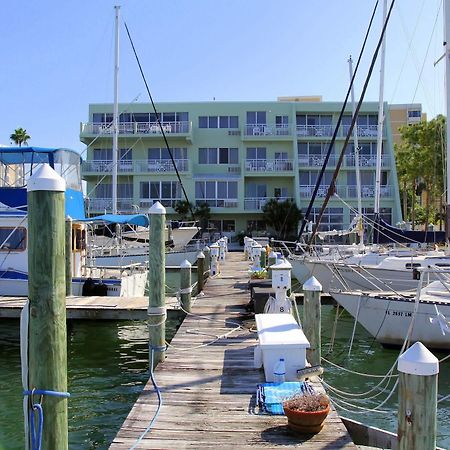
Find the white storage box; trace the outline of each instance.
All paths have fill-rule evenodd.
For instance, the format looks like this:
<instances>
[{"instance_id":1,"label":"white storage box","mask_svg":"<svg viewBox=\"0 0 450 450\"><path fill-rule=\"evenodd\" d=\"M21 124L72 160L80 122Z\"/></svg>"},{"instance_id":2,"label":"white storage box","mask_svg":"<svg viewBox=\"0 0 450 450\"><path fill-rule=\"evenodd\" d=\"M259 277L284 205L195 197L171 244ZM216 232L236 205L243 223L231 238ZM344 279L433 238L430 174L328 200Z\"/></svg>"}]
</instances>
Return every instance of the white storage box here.
<instances>
[{"instance_id":1,"label":"white storage box","mask_svg":"<svg viewBox=\"0 0 450 450\"><path fill-rule=\"evenodd\" d=\"M259 346L261 350L266 382L273 382L273 370L280 358L285 358L286 374L285 381L297 381L297 370L302 369L306 367L306 348L310 347L309 342L291 314L256 314L255 318L258 332Z\"/></svg>"}]
</instances>

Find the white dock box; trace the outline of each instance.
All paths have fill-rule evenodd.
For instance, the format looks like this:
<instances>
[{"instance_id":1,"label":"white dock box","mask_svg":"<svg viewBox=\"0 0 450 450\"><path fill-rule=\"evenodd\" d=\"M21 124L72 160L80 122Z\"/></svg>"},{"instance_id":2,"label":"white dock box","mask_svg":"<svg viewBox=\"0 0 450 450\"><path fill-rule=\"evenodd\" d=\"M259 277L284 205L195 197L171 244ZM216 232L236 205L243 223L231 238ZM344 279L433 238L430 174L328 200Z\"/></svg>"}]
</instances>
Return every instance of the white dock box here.
<instances>
[{"instance_id":1,"label":"white dock box","mask_svg":"<svg viewBox=\"0 0 450 450\"><path fill-rule=\"evenodd\" d=\"M274 367L280 358L284 358L286 370L286 381L297 381L297 370L302 369L306 367L306 350L310 345L303 332L291 314L256 314L255 317L258 333L259 345L261 351L266 381L269 382L274 381L273 376Z\"/></svg>"}]
</instances>

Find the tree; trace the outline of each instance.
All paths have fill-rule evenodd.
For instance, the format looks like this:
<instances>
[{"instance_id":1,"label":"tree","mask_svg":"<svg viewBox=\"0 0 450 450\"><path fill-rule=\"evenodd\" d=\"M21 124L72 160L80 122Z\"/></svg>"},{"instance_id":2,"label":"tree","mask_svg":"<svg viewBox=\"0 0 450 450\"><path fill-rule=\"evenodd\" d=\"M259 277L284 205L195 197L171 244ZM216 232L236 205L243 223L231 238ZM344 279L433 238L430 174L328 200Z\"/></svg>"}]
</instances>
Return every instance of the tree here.
<instances>
[{"instance_id":1,"label":"tree","mask_svg":"<svg viewBox=\"0 0 450 450\"><path fill-rule=\"evenodd\" d=\"M419 223L423 223L427 227L431 218L439 217L441 213L442 195L444 191L444 159L446 118L440 115L433 120L403 127L400 130L402 140L401 144L395 147L396 164L399 182L402 191L403 207L403 216L412 221L414 230L417 196L421 194L425 201L424 212ZM412 212L408 218L408 211Z\"/></svg>"},{"instance_id":2,"label":"tree","mask_svg":"<svg viewBox=\"0 0 450 450\"><path fill-rule=\"evenodd\" d=\"M194 214L196 218L199 222L200 227L202 230L206 230L208 228L208 224L211 217L211 213L209 205L207 203L203 203L198 205L194 211Z\"/></svg>"},{"instance_id":3,"label":"tree","mask_svg":"<svg viewBox=\"0 0 450 450\"><path fill-rule=\"evenodd\" d=\"M175 203L174 208L175 212L180 216L180 221L185 221L190 213L191 209L191 204L186 200L180 200Z\"/></svg>"},{"instance_id":4,"label":"tree","mask_svg":"<svg viewBox=\"0 0 450 450\"><path fill-rule=\"evenodd\" d=\"M27 133L26 129L24 129L20 127L20 128L15 129L14 133L10 135L10 139L16 144L20 147L21 147L22 143L26 145L28 140L32 138L27 134Z\"/></svg>"},{"instance_id":5,"label":"tree","mask_svg":"<svg viewBox=\"0 0 450 450\"><path fill-rule=\"evenodd\" d=\"M269 228L281 239L285 239L288 237L296 236L299 221L302 219L303 215L296 205L294 201L290 200L280 201L276 199L271 199L262 207L263 219Z\"/></svg>"}]
</instances>

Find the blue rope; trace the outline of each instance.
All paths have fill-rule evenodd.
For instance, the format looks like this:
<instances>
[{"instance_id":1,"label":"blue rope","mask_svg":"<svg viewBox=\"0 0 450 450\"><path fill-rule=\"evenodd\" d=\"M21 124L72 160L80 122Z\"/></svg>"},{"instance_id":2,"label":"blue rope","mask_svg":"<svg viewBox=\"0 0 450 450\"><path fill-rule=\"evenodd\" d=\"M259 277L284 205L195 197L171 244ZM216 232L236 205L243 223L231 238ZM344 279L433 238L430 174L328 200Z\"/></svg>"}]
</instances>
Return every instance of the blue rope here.
<instances>
[{"instance_id":1,"label":"blue rope","mask_svg":"<svg viewBox=\"0 0 450 450\"><path fill-rule=\"evenodd\" d=\"M44 396L42 395L57 397L61 397L66 398L70 397L70 393L47 390L34 389L32 390L27 390L23 391L23 396L31 396L31 404L29 414L30 431L31 439L31 450L41 450L43 429L44 418L44 414L42 406L40 403L34 403L34 395ZM37 412L38 419L37 426L37 430L35 424L35 412Z\"/></svg>"},{"instance_id":2,"label":"blue rope","mask_svg":"<svg viewBox=\"0 0 450 450\"><path fill-rule=\"evenodd\" d=\"M155 414L150 422L148 426L135 443L129 450L134 450L141 442L147 434L151 429L158 416L163 403L161 394L160 389L155 380L153 372L153 366L154 354L156 347L150 347L151 352L150 353L151 358L150 365L150 378L157 394L158 398L158 406ZM161 351L160 349L155 351Z\"/></svg>"},{"instance_id":3,"label":"blue rope","mask_svg":"<svg viewBox=\"0 0 450 450\"><path fill-rule=\"evenodd\" d=\"M30 425L31 442L31 446L32 450L41 450L42 440L43 426L44 418L42 406L39 404L35 404L31 406L29 415ZM37 411L38 417L38 426L37 431L34 422L35 418L35 411Z\"/></svg>"}]
</instances>

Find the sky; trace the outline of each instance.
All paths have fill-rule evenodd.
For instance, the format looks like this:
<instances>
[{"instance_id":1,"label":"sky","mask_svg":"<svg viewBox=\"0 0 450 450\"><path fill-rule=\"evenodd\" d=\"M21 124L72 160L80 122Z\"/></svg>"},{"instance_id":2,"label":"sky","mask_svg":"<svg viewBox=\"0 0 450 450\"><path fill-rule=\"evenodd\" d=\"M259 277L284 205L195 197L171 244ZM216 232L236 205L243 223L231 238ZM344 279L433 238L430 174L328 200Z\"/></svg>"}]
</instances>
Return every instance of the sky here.
<instances>
[{"instance_id":1,"label":"sky","mask_svg":"<svg viewBox=\"0 0 450 450\"><path fill-rule=\"evenodd\" d=\"M89 103L113 103L114 37L114 5L121 5L119 99L121 103L148 102L148 97L123 24L128 25L155 102L178 101L240 101L275 100L279 96L321 95L324 101L343 101L349 84L348 58L350 54L356 62L376 0L120 0L39 0L3 1L0 19L0 52L2 63L0 74L0 144L10 145L9 137L17 127L24 127L31 137L29 145L72 148L84 155L85 147L79 140L80 122L87 122ZM387 32L384 100L390 103L421 103L429 118L445 111L443 62L433 65L443 53L443 37L442 0L396 0ZM382 0L380 2L355 85L355 96L359 98L382 27ZM364 99L378 102L380 66L378 61Z\"/></svg>"}]
</instances>

